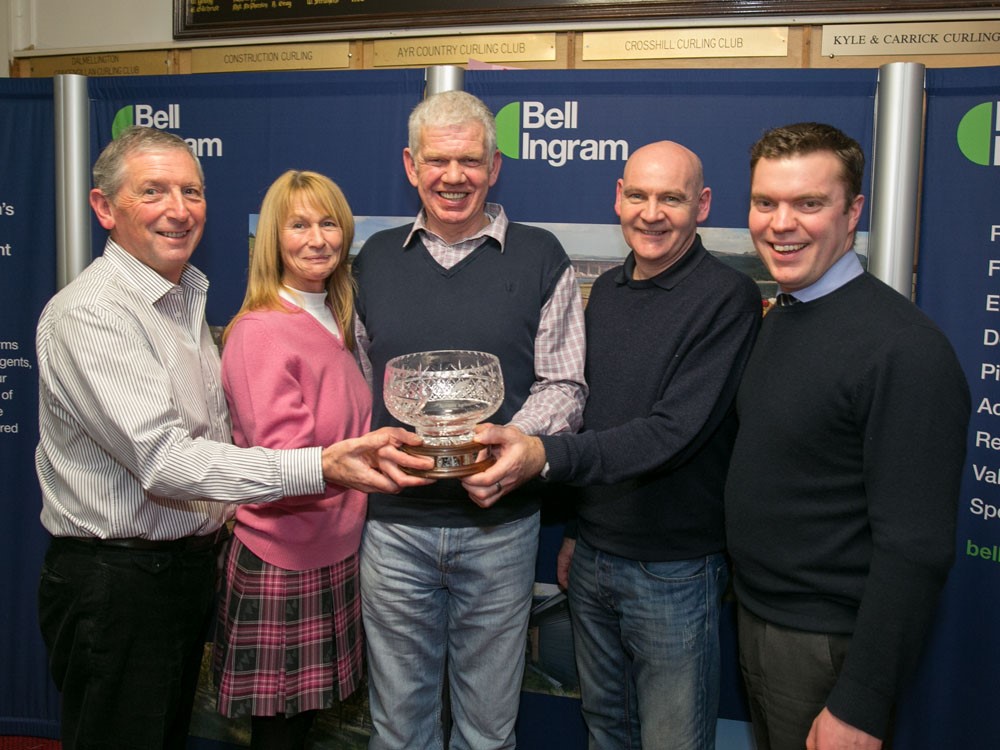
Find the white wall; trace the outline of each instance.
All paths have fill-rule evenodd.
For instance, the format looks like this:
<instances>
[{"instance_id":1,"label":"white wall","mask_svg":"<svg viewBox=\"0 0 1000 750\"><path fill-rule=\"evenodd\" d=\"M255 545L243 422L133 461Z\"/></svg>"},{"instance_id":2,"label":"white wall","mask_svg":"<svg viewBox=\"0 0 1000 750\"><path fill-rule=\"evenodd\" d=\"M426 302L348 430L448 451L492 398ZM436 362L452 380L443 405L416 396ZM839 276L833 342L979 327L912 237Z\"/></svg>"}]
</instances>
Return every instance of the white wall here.
<instances>
[{"instance_id":1,"label":"white wall","mask_svg":"<svg viewBox=\"0 0 1000 750\"><path fill-rule=\"evenodd\" d=\"M48 50L56 54L66 51L117 49L132 47L150 49L173 46L173 0L0 0L0 58L3 62L0 76L9 77L9 63L16 53L28 50Z\"/></svg>"},{"instance_id":2,"label":"white wall","mask_svg":"<svg viewBox=\"0 0 1000 750\"><path fill-rule=\"evenodd\" d=\"M11 43L14 52L20 49L53 50L96 48L100 49L134 45L147 47L172 44L172 1L168 0L0 0L19 6L25 22L20 29L13 29L15 36Z\"/></svg>"}]
</instances>

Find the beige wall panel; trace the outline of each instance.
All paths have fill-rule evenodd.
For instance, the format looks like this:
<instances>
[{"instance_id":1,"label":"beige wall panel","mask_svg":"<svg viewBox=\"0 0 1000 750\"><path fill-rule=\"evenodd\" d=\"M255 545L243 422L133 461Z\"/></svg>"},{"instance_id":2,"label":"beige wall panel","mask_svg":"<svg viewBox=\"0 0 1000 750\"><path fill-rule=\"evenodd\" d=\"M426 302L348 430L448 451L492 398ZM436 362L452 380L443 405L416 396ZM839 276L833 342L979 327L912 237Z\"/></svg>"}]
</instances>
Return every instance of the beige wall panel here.
<instances>
[{"instance_id":1,"label":"beige wall panel","mask_svg":"<svg viewBox=\"0 0 1000 750\"><path fill-rule=\"evenodd\" d=\"M690 68L732 69L791 68L805 67L804 62L807 58L806 46L808 36L803 27L788 27L788 53L786 57L749 57L703 58L648 59L634 60L586 61L582 59L581 43L576 43L574 67L582 69L667 69Z\"/></svg>"},{"instance_id":2,"label":"beige wall panel","mask_svg":"<svg viewBox=\"0 0 1000 750\"><path fill-rule=\"evenodd\" d=\"M350 44L350 69L355 70L364 69L364 42L361 40L353 40Z\"/></svg>"},{"instance_id":3,"label":"beige wall panel","mask_svg":"<svg viewBox=\"0 0 1000 750\"><path fill-rule=\"evenodd\" d=\"M1000 65L1000 54L991 53L926 54L855 55L843 55L829 56L823 54L823 36L824 30L822 26L814 26L811 31L814 42L809 50L807 67L818 68L876 68L892 62L912 62L921 63L930 68L976 67ZM895 27L892 23L884 26L890 31Z\"/></svg>"},{"instance_id":4,"label":"beige wall panel","mask_svg":"<svg viewBox=\"0 0 1000 750\"><path fill-rule=\"evenodd\" d=\"M556 33L554 39L555 59L550 61L537 60L529 61L495 61L496 64L514 68L529 69L564 69L568 67L569 56L567 50L568 42L566 33ZM367 69L419 68L427 67L426 63L418 62L412 65L404 65L382 66L376 64L375 45L380 40L366 40L361 43L362 48L360 68ZM464 67L466 63L461 63ZM426 39L422 37L418 39Z\"/></svg>"},{"instance_id":5,"label":"beige wall panel","mask_svg":"<svg viewBox=\"0 0 1000 750\"><path fill-rule=\"evenodd\" d=\"M139 52L91 52L75 54L24 58L18 61L18 69L22 77L49 77L60 74L73 74L91 76L116 76L157 75L170 74L175 60L174 50L156 50Z\"/></svg>"},{"instance_id":6,"label":"beige wall panel","mask_svg":"<svg viewBox=\"0 0 1000 750\"><path fill-rule=\"evenodd\" d=\"M911 62L922 63L928 68L982 67L1000 65L1000 55L969 54L941 55L904 55L882 56L849 56L823 57L818 45L813 48L807 67L822 68L875 68L891 62Z\"/></svg>"},{"instance_id":7,"label":"beige wall panel","mask_svg":"<svg viewBox=\"0 0 1000 750\"><path fill-rule=\"evenodd\" d=\"M347 41L314 43L226 46L215 46L191 50L191 71L197 73L216 72L240 72L282 70L348 69L350 65L350 45Z\"/></svg>"},{"instance_id":8,"label":"beige wall panel","mask_svg":"<svg viewBox=\"0 0 1000 750\"><path fill-rule=\"evenodd\" d=\"M188 74L192 73L192 64L191 59L192 55L190 49L176 50L176 72L179 74Z\"/></svg>"},{"instance_id":9,"label":"beige wall panel","mask_svg":"<svg viewBox=\"0 0 1000 750\"><path fill-rule=\"evenodd\" d=\"M554 33L554 60L516 61L496 61L499 65L527 69L684 69L697 68L720 69L813 68L875 68L889 62L920 62L931 68L1000 66L1000 53L926 54L874 56L868 55L842 55L827 57L822 54L823 27L819 25L794 25L788 27L787 55L783 57L742 57L611 60L583 60L583 31L562 31ZM89 51L74 55L31 56L15 57L10 64L10 77L47 77L61 71L93 75L189 74L194 72L195 47L136 52L130 51ZM374 51L379 39L355 39L346 41L349 46L348 69L389 69L393 67L427 67L426 61L417 61L411 65L377 66ZM508 38L509 34L497 34L497 39Z\"/></svg>"}]
</instances>

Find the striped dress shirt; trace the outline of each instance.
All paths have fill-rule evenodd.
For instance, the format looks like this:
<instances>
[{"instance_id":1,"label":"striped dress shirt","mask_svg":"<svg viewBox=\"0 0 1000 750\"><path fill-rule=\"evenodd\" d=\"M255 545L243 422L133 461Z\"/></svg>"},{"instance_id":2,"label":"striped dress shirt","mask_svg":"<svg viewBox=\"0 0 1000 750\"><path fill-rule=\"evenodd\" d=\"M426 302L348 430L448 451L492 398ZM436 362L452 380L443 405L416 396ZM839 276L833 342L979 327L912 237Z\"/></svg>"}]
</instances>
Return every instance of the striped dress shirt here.
<instances>
[{"instance_id":1,"label":"striped dress shirt","mask_svg":"<svg viewBox=\"0 0 1000 750\"><path fill-rule=\"evenodd\" d=\"M281 451L259 448L241 449L232 445L228 413L221 383L219 357L205 320L208 279L193 266L186 266L179 283L174 285L109 239L103 255L46 305L39 322L36 339L39 371L39 442L36 452L36 468L43 496L42 524L54 536L167 540L214 533L230 514L227 503L272 501L284 497L318 493L324 490L320 447Z\"/></svg>"}]
</instances>

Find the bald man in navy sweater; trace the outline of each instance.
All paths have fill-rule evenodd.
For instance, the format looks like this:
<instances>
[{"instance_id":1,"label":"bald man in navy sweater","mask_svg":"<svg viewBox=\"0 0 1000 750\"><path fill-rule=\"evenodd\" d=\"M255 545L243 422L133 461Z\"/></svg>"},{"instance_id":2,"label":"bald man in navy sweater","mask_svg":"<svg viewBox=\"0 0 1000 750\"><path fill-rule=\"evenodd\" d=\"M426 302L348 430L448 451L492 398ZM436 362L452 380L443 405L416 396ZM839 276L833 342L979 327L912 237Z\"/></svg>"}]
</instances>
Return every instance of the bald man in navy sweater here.
<instances>
[{"instance_id":1,"label":"bald man in navy sweater","mask_svg":"<svg viewBox=\"0 0 1000 750\"><path fill-rule=\"evenodd\" d=\"M497 502L496 481L505 490L537 475L579 487L578 515L559 555L559 581L568 588L583 709L591 749L624 748L703 750L714 747L720 681L719 605L729 577L724 556L723 489L736 428L733 401L761 319L761 296L755 282L707 253L696 229L708 216L712 199L697 155L675 142L657 142L634 151L617 183L615 207L630 253L622 264L596 279L586 308L588 398L580 434L525 436L512 427L483 426L476 437L499 456L493 468L464 480L471 497L482 505Z\"/></svg>"}]
</instances>

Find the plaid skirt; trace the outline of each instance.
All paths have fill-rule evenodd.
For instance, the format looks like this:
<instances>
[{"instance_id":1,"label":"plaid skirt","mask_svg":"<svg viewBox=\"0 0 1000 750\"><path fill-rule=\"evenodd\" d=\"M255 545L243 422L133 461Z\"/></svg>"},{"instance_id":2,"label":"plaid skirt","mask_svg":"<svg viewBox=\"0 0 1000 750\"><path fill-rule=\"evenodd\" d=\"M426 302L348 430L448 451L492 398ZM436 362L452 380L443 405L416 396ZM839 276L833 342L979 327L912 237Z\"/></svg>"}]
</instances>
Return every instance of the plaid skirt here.
<instances>
[{"instance_id":1,"label":"plaid skirt","mask_svg":"<svg viewBox=\"0 0 1000 750\"><path fill-rule=\"evenodd\" d=\"M219 609L213 664L218 693L218 712L231 718L247 715L270 716L281 713L290 716L307 710L328 708L352 694L362 680L363 639L358 581L358 554L329 567L299 571L284 570L263 561L233 536L226 564L226 586Z\"/></svg>"}]
</instances>

